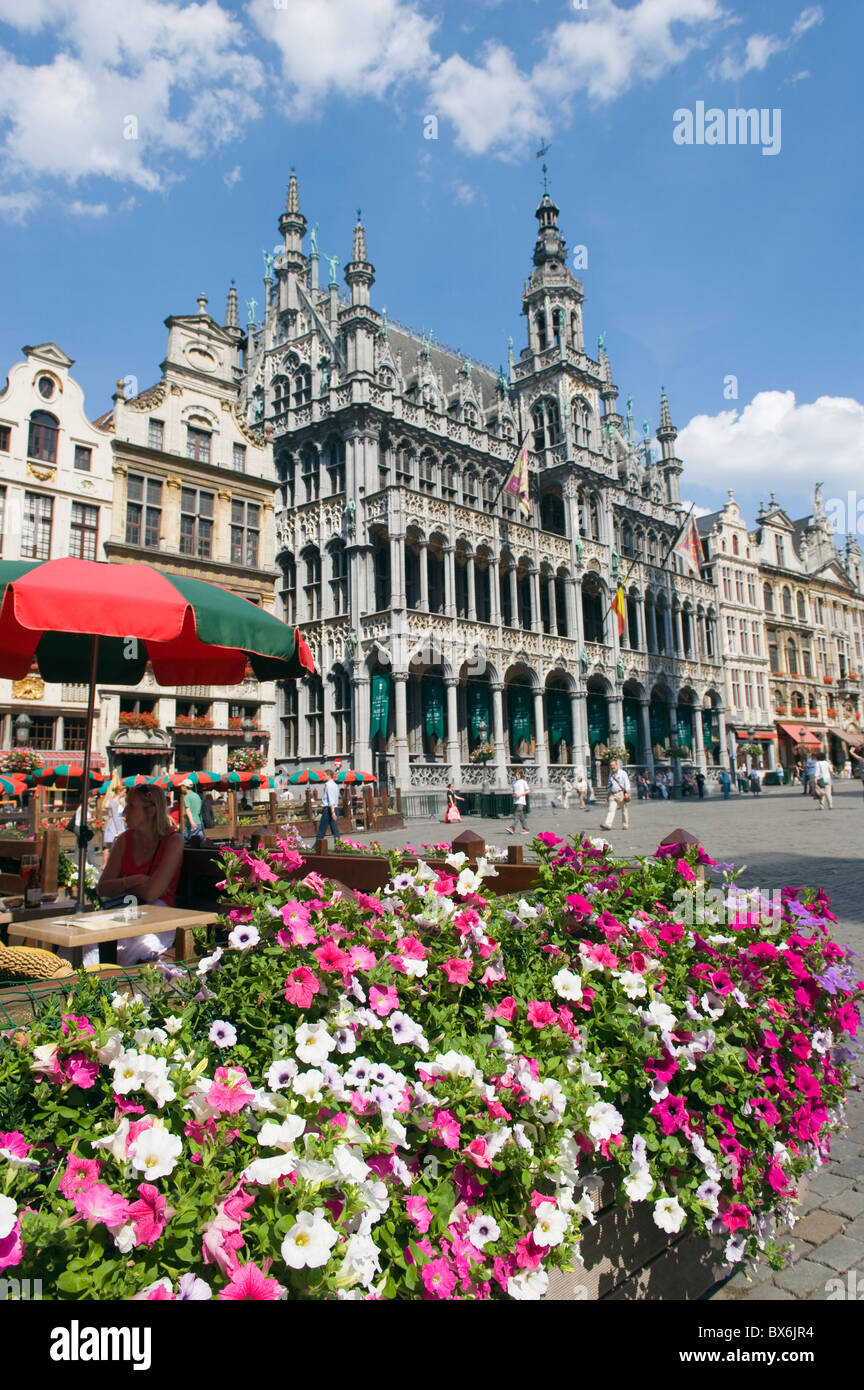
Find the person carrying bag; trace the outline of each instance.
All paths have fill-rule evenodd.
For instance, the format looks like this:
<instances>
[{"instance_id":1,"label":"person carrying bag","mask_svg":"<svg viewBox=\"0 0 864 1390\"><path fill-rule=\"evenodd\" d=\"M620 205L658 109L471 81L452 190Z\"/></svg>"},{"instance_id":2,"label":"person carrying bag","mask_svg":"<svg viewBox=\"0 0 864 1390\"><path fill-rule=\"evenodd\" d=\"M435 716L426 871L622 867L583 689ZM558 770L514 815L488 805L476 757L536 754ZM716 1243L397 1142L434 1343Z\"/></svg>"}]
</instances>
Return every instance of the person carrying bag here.
<instances>
[{"instance_id":1,"label":"person carrying bag","mask_svg":"<svg viewBox=\"0 0 864 1390\"><path fill-rule=\"evenodd\" d=\"M606 819L602 824L603 829L612 829L616 813L620 807L622 814L622 828L626 830L629 826L630 780L625 770L621 768L616 760L611 760L610 765L609 783L607 788L608 808Z\"/></svg>"}]
</instances>

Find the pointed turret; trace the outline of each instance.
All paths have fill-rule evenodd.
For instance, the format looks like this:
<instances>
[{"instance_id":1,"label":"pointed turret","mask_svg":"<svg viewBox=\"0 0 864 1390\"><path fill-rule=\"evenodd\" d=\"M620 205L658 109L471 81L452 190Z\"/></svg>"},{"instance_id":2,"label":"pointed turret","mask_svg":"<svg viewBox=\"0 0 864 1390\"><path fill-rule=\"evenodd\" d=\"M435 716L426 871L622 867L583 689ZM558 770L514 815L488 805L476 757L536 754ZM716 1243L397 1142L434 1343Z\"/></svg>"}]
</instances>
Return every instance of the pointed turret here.
<instances>
[{"instance_id":1,"label":"pointed turret","mask_svg":"<svg viewBox=\"0 0 864 1390\"><path fill-rule=\"evenodd\" d=\"M656 437L661 444L663 460L675 457L673 445L678 433L677 429L672 423L665 388L661 388L660 421Z\"/></svg>"},{"instance_id":2,"label":"pointed turret","mask_svg":"<svg viewBox=\"0 0 864 1390\"><path fill-rule=\"evenodd\" d=\"M539 223L539 232L534 251L534 264L538 267L550 262L566 263L566 241L558 228L557 221L560 210L548 193L544 193L535 213Z\"/></svg>"},{"instance_id":3,"label":"pointed turret","mask_svg":"<svg viewBox=\"0 0 864 1390\"><path fill-rule=\"evenodd\" d=\"M352 306L369 305L369 292L374 280L374 268L369 262L367 256L365 229L363 225L361 212L358 208L357 221L354 228L352 258L345 270L345 279L350 290Z\"/></svg>"},{"instance_id":4,"label":"pointed turret","mask_svg":"<svg viewBox=\"0 0 864 1390\"><path fill-rule=\"evenodd\" d=\"M239 330L239 312L237 292L234 280L232 280L227 296L226 311L224 326L226 329Z\"/></svg>"},{"instance_id":5,"label":"pointed turret","mask_svg":"<svg viewBox=\"0 0 864 1390\"><path fill-rule=\"evenodd\" d=\"M277 277L279 283L278 306L280 312L287 311L297 312L298 304L297 282L306 283L308 264L302 249L302 244L307 228L306 220L300 210L299 187L295 172L292 168L288 185L285 210L279 218L279 231L284 243L284 253L278 258Z\"/></svg>"}]
</instances>

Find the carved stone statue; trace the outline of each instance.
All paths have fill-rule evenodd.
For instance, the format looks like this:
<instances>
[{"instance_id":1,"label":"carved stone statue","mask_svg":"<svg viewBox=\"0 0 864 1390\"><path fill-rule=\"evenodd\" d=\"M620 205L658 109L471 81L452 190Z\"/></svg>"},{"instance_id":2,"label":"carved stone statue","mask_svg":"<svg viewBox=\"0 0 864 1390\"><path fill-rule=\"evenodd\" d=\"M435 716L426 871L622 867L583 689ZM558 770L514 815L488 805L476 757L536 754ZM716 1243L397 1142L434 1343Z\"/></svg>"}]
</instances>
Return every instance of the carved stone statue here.
<instances>
[{"instance_id":1,"label":"carved stone statue","mask_svg":"<svg viewBox=\"0 0 864 1390\"><path fill-rule=\"evenodd\" d=\"M337 282L336 268L341 264L341 260L336 256L325 257L330 267L329 278L329 284L334 286Z\"/></svg>"},{"instance_id":2,"label":"carved stone statue","mask_svg":"<svg viewBox=\"0 0 864 1390\"><path fill-rule=\"evenodd\" d=\"M577 538L576 542L577 564L582 565L583 561L583 556L584 546L581 538Z\"/></svg>"},{"instance_id":3,"label":"carved stone statue","mask_svg":"<svg viewBox=\"0 0 864 1390\"><path fill-rule=\"evenodd\" d=\"M310 256L317 258L319 254L317 235L318 226L317 222L310 230Z\"/></svg>"},{"instance_id":4,"label":"carved stone statue","mask_svg":"<svg viewBox=\"0 0 864 1390\"><path fill-rule=\"evenodd\" d=\"M272 279L274 261L274 257L272 253L266 250L262 251L265 267L265 279Z\"/></svg>"},{"instance_id":5,"label":"carved stone statue","mask_svg":"<svg viewBox=\"0 0 864 1390\"><path fill-rule=\"evenodd\" d=\"M583 648L580 654L580 661L583 675L588 673L589 666L589 661L587 651Z\"/></svg>"},{"instance_id":6,"label":"carved stone statue","mask_svg":"<svg viewBox=\"0 0 864 1390\"><path fill-rule=\"evenodd\" d=\"M617 663L617 670L618 678L622 681L624 680L625 674L624 664L622 659L623 658L619 657Z\"/></svg>"},{"instance_id":7,"label":"carved stone statue","mask_svg":"<svg viewBox=\"0 0 864 1390\"><path fill-rule=\"evenodd\" d=\"M258 301L253 298L247 301L247 321L250 325L255 323L255 313Z\"/></svg>"}]
</instances>

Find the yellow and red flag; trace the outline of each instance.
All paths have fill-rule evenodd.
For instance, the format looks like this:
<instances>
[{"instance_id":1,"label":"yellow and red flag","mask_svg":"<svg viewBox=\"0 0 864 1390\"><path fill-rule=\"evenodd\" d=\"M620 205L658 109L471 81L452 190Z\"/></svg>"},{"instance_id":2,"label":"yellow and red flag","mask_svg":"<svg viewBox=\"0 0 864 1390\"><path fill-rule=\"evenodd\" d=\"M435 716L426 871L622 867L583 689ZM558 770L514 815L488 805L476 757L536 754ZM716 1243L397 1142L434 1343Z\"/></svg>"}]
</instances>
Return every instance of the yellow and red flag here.
<instances>
[{"instance_id":1,"label":"yellow and red flag","mask_svg":"<svg viewBox=\"0 0 864 1390\"><path fill-rule=\"evenodd\" d=\"M616 613L619 640L623 636L626 622L626 601L623 587L619 585L617 592L612 604L612 610Z\"/></svg>"},{"instance_id":2,"label":"yellow and red flag","mask_svg":"<svg viewBox=\"0 0 864 1390\"><path fill-rule=\"evenodd\" d=\"M529 518L531 513L530 503L528 473L528 451L526 442L521 449L517 460L505 486L507 492L518 499L520 511L525 518Z\"/></svg>"}]
</instances>

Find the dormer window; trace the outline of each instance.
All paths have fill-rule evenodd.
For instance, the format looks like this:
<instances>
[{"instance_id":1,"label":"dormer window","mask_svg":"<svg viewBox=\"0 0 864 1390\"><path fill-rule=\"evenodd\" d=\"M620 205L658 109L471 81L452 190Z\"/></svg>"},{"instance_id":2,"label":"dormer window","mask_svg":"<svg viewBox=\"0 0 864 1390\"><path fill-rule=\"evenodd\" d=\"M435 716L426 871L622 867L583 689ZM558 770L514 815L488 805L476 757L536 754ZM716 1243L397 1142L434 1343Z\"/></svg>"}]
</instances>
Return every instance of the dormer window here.
<instances>
[{"instance_id":1,"label":"dormer window","mask_svg":"<svg viewBox=\"0 0 864 1390\"><path fill-rule=\"evenodd\" d=\"M28 446L28 457L51 463L56 463L58 424L57 418L47 412L38 411L31 413Z\"/></svg>"}]
</instances>

